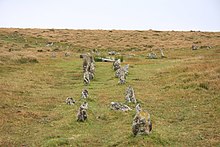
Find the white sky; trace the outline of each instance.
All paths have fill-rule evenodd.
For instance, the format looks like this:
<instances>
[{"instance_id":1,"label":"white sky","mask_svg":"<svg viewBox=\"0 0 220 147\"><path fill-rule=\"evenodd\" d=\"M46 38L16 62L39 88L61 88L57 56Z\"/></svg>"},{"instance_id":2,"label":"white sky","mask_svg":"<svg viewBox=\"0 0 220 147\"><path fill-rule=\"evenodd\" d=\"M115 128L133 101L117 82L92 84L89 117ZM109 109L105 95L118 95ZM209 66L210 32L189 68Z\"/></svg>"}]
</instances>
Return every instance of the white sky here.
<instances>
[{"instance_id":1,"label":"white sky","mask_svg":"<svg viewBox=\"0 0 220 147\"><path fill-rule=\"evenodd\" d=\"M0 27L31 28L58 28L81 29L110 29L133 30L146 30L150 29L159 30L183 30L187 31L191 30L212 31L220 31L220 0L0 0Z\"/></svg>"}]
</instances>

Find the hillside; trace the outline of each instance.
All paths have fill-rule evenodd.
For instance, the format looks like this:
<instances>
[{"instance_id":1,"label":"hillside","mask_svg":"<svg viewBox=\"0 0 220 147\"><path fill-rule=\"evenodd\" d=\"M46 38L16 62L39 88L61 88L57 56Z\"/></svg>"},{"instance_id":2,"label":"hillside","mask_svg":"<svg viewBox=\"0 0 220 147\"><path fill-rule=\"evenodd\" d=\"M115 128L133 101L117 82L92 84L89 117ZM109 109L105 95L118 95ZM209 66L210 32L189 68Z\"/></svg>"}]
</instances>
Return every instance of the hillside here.
<instances>
[{"instance_id":1,"label":"hillside","mask_svg":"<svg viewBox=\"0 0 220 147\"><path fill-rule=\"evenodd\" d=\"M193 32L157 31L151 30L147 31L105 30L90 30L22 29L10 29L0 28L0 125L0 146L220 146L220 65L220 32ZM130 64L129 73L125 85L118 85L118 79L114 77L114 73L111 62L96 62L96 68L95 77L89 86L84 86L83 81L82 60L79 55L96 50L103 56L108 57L108 51L116 51L124 58L122 65ZM132 121L135 114L134 104L129 104L133 110L128 112L115 111L110 109L111 101L124 102L125 90L129 85L133 87L138 101L151 115L153 130L149 136L140 135L133 137L131 130ZM89 98L88 121L80 123L76 121L76 113L83 100L80 99L82 89L86 87L89 91ZM76 105L70 106L65 104L65 100L69 95L77 100ZM146 55L152 51L158 55L158 59L148 59ZM160 48L163 48L164 53L167 58L160 58ZM195 50L190 49L193 44L201 48ZM66 57L65 53L71 55Z\"/></svg>"}]
</instances>

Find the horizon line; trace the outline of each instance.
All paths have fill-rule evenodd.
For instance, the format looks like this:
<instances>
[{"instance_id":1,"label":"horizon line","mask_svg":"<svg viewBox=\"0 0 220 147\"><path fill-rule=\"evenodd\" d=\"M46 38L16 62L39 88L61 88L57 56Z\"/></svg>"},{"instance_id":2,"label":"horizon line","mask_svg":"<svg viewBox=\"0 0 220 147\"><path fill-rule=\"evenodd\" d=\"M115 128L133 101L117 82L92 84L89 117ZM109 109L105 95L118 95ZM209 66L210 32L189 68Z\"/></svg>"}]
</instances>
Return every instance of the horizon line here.
<instances>
[{"instance_id":1,"label":"horizon line","mask_svg":"<svg viewBox=\"0 0 220 147\"><path fill-rule=\"evenodd\" d=\"M47 29L45 30L49 29L48 30L52 29L59 30L98 30L109 31L113 30L118 31L152 31L171 32L175 31L173 32L216 32L216 33L220 32L220 30L198 30L200 29L196 30L192 29L188 30L171 29L171 30L166 29L160 30L162 29L118 29L110 28L112 29L106 28L91 28L93 29L89 28L73 28L57 27L58 28L52 27L1 27L0 25L0 29L37 29L42 30Z\"/></svg>"}]
</instances>

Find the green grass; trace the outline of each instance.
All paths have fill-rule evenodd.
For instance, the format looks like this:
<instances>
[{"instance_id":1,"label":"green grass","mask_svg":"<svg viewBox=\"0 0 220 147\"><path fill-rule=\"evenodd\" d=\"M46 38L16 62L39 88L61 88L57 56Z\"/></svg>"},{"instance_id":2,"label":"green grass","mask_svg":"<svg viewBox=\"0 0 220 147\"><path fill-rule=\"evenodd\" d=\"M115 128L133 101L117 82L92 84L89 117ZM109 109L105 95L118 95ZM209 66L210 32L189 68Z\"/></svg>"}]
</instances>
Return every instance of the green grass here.
<instances>
[{"instance_id":1,"label":"green grass","mask_svg":"<svg viewBox=\"0 0 220 147\"><path fill-rule=\"evenodd\" d=\"M220 138L220 111L219 107L220 101L220 89L219 48L215 48L208 50L201 50L195 51L178 49L173 52L167 51L168 58L164 59L151 60L142 55L138 55L131 58L124 56L124 61L121 65L130 64L129 73L125 85L118 85L118 79L114 78L114 72L112 68L112 63L97 62L96 67L95 78L89 86L84 86L82 78L82 59L79 58L79 53L73 52L73 55L67 58L60 56L56 58L51 58L47 54L43 55L36 55L37 63L27 62L7 62L4 60L0 67L0 118L0 146L20 146L24 145L31 146L218 146ZM110 109L110 101L124 102L125 91L129 84L134 88L137 99L144 109L150 112L153 125L153 132L148 136L140 135L133 137L131 130L132 120L135 114L134 105L128 104L134 109L129 112L114 111ZM76 122L76 115L79 107L83 101L80 99L82 89L86 87L89 91L89 99L88 120L84 122ZM65 104L65 98L70 96L76 99L76 105L70 106Z\"/></svg>"}]
</instances>

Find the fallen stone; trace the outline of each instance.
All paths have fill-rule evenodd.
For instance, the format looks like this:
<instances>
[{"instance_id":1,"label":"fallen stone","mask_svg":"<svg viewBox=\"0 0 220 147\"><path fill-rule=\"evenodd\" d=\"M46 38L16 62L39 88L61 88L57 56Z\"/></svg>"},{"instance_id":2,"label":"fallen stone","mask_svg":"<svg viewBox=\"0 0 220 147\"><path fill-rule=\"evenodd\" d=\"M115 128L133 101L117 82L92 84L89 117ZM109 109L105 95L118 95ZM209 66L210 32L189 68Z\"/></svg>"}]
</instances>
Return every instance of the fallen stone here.
<instances>
[{"instance_id":1,"label":"fallen stone","mask_svg":"<svg viewBox=\"0 0 220 147\"><path fill-rule=\"evenodd\" d=\"M111 102L111 109L114 110L120 110L126 112L124 111L128 111L132 110L130 107L124 104L117 102Z\"/></svg>"}]
</instances>

